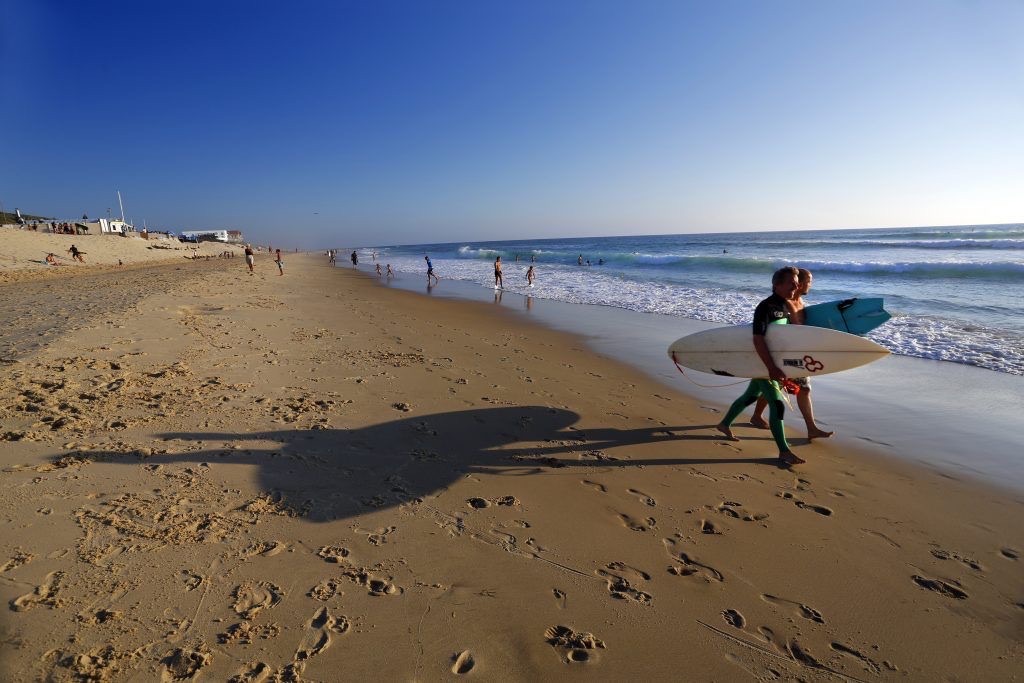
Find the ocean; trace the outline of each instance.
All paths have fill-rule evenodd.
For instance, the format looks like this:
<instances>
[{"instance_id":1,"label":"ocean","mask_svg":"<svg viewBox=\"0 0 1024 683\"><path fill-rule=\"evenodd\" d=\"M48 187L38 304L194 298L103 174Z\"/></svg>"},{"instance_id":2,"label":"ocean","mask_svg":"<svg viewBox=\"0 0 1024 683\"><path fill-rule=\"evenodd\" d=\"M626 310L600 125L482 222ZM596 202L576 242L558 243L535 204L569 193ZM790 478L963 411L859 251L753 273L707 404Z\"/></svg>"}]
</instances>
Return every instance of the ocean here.
<instances>
[{"instance_id":1,"label":"ocean","mask_svg":"<svg viewBox=\"0 0 1024 683\"><path fill-rule=\"evenodd\" d=\"M726 324L748 323L755 305L771 292L770 278L773 271L786 264L806 268L814 273L814 286L806 300L811 303L854 297L882 297L893 318L868 336L895 354L960 363L1008 374L1024 375L1024 224L1000 225L669 235L471 242L372 247L359 250L362 261L388 264L403 277L412 274L425 278L424 255L429 255L438 276L493 288L493 261L499 254L503 260L505 290L543 299L609 306L640 312ZM524 275L531 262L536 268L536 285L529 289Z\"/></svg>"}]
</instances>

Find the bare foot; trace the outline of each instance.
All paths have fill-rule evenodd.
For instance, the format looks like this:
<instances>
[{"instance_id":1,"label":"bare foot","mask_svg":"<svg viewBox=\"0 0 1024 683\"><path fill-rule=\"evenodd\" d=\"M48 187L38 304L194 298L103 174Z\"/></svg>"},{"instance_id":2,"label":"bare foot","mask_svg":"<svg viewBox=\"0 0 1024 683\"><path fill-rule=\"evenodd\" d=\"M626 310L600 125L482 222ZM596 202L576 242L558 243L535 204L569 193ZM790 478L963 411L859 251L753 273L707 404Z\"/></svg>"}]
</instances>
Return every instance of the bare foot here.
<instances>
[{"instance_id":1,"label":"bare foot","mask_svg":"<svg viewBox=\"0 0 1024 683\"><path fill-rule=\"evenodd\" d=\"M809 440L817 438L829 438L834 435L834 431L826 431L821 429L817 427L811 428L813 429L808 429L808 433L807 435Z\"/></svg>"},{"instance_id":2,"label":"bare foot","mask_svg":"<svg viewBox=\"0 0 1024 683\"><path fill-rule=\"evenodd\" d=\"M784 451L779 454L780 463L787 466L792 465L804 464L806 461L802 459L791 451Z\"/></svg>"},{"instance_id":3,"label":"bare foot","mask_svg":"<svg viewBox=\"0 0 1024 683\"><path fill-rule=\"evenodd\" d=\"M722 433L728 440L733 441L739 441L740 439L735 436L731 430L730 426L726 425L719 423L721 424L716 425L716 429Z\"/></svg>"},{"instance_id":4,"label":"bare foot","mask_svg":"<svg viewBox=\"0 0 1024 683\"><path fill-rule=\"evenodd\" d=\"M756 415L751 417L750 422L751 426L761 429L769 429L769 425L767 421L763 417Z\"/></svg>"}]
</instances>

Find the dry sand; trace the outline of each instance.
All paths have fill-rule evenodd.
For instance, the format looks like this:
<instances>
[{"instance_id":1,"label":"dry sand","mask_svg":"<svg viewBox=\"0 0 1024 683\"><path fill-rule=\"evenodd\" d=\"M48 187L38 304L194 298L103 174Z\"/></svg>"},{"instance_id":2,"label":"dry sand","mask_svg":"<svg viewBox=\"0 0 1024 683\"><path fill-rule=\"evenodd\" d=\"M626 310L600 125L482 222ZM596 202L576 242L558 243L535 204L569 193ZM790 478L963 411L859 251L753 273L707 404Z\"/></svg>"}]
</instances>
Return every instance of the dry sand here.
<instances>
[{"instance_id":1,"label":"dry sand","mask_svg":"<svg viewBox=\"0 0 1024 683\"><path fill-rule=\"evenodd\" d=\"M69 302L63 316L21 300L42 295L15 284L0 285L0 302L28 310L4 332L23 341L42 330L43 345L9 344L0 370L0 455L5 529L0 556L3 605L0 676L5 680L446 680L462 677L483 680L1012 680L1021 676L1024 590L1021 498L896 462L815 445L800 448L810 463L792 472L776 468L770 436L741 428L742 443L725 442L713 429L722 407L698 404L586 349L578 339L534 326L493 306L433 299L379 287L374 280L311 256L291 256L281 278L268 258L257 259L257 277L247 276L242 259L190 262L138 272L151 286L143 292L122 273L97 273L87 301L118 300L89 311L86 300Z\"/></svg>"},{"instance_id":2,"label":"dry sand","mask_svg":"<svg viewBox=\"0 0 1024 683\"><path fill-rule=\"evenodd\" d=\"M144 239L136 233L126 236L106 234L74 235L53 234L0 225L0 282L59 277L66 277L69 271L88 270L92 272L118 267L126 268L166 261L180 262L183 258L216 257L226 250L240 256L243 246L212 242L189 244L154 234L151 239ZM83 254L84 263L75 261L67 250L74 244ZM59 266L48 265L45 260L48 253L53 253Z\"/></svg>"}]
</instances>

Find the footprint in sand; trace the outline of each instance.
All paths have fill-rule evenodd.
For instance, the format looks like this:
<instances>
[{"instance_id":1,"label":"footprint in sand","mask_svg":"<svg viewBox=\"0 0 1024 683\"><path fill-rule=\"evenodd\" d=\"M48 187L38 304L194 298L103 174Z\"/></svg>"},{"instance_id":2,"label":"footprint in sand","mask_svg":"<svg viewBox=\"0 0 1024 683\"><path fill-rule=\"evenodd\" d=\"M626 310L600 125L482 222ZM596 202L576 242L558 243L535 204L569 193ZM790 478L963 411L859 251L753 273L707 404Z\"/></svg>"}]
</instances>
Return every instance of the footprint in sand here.
<instances>
[{"instance_id":1,"label":"footprint in sand","mask_svg":"<svg viewBox=\"0 0 1024 683\"><path fill-rule=\"evenodd\" d=\"M34 559L34 555L20 550L18 550L9 560L0 565L0 574L24 565Z\"/></svg>"},{"instance_id":2,"label":"footprint in sand","mask_svg":"<svg viewBox=\"0 0 1024 683\"><path fill-rule=\"evenodd\" d=\"M603 485L599 483L588 480L581 480L581 484L593 488L593 489L602 493L607 493L607 488Z\"/></svg>"},{"instance_id":3,"label":"footprint in sand","mask_svg":"<svg viewBox=\"0 0 1024 683\"><path fill-rule=\"evenodd\" d=\"M398 527L392 526L381 528L367 534L367 541L373 545L379 546L388 543L388 536L396 531ZM360 533L366 533L361 531L360 531Z\"/></svg>"},{"instance_id":4,"label":"footprint in sand","mask_svg":"<svg viewBox=\"0 0 1024 683\"><path fill-rule=\"evenodd\" d=\"M800 602L768 594L762 594L761 599L769 603L779 605L785 604L793 606L797 608L797 612L801 617L820 624L826 623L821 613L817 610Z\"/></svg>"},{"instance_id":5,"label":"footprint in sand","mask_svg":"<svg viewBox=\"0 0 1024 683\"><path fill-rule=\"evenodd\" d=\"M837 642L833 642L829 645L831 649L841 654L859 661L866 670L874 674L881 674L881 667L875 661L853 648Z\"/></svg>"},{"instance_id":6,"label":"footprint in sand","mask_svg":"<svg viewBox=\"0 0 1024 683\"><path fill-rule=\"evenodd\" d=\"M732 609L726 609L721 613L725 622L738 629L743 629L745 625L745 619L739 611Z\"/></svg>"},{"instance_id":7,"label":"footprint in sand","mask_svg":"<svg viewBox=\"0 0 1024 683\"><path fill-rule=\"evenodd\" d=\"M954 585L938 579L931 579L918 575L913 575L912 580L919 586L928 590L953 598L960 600L964 600L969 597L967 593L960 588Z\"/></svg>"},{"instance_id":8,"label":"footprint in sand","mask_svg":"<svg viewBox=\"0 0 1024 683\"><path fill-rule=\"evenodd\" d=\"M1021 554L1019 550L1009 547L1005 547L1000 549L1000 553L1004 558L1014 560L1018 560Z\"/></svg>"},{"instance_id":9,"label":"footprint in sand","mask_svg":"<svg viewBox=\"0 0 1024 683\"><path fill-rule=\"evenodd\" d=\"M961 554L939 548L933 548L930 553L935 557L942 560L954 559L977 571L984 571L983 567L975 560L961 555Z\"/></svg>"},{"instance_id":10,"label":"footprint in sand","mask_svg":"<svg viewBox=\"0 0 1024 683\"><path fill-rule=\"evenodd\" d=\"M724 582L723 574L711 566L698 561L686 553L678 549L678 539L668 538L662 540L670 558L678 564L669 567L668 572L677 576L698 576L709 583L716 582Z\"/></svg>"},{"instance_id":11,"label":"footprint in sand","mask_svg":"<svg viewBox=\"0 0 1024 683\"><path fill-rule=\"evenodd\" d=\"M276 605L281 601L284 594L280 588L269 582L246 581L235 589L234 595L235 601L232 607L236 613L245 619L251 619L264 609L268 609Z\"/></svg>"},{"instance_id":12,"label":"footprint in sand","mask_svg":"<svg viewBox=\"0 0 1024 683\"><path fill-rule=\"evenodd\" d=\"M47 574L42 583L31 592L14 599L10 603L11 609L16 612L27 611L39 605L47 606L52 608L61 606L61 601L58 597L61 581L64 576L63 572L57 571Z\"/></svg>"},{"instance_id":13,"label":"footprint in sand","mask_svg":"<svg viewBox=\"0 0 1024 683\"><path fill-rule=\"evenodd\" d=\"M294 656L294 661L299 662L312 658L327 649L331 643L331 633L344 634L349 630L349 623L347 618L343 616L337 617L331 615L326 605L318 610L306 625L304 634Z\"/></svg>"},{"instance_id":14,"label":"footprint in sand","mask_svg":"<svg viewBox=\"0 0 1024 683\"><path fill-rule=\"evenodd\" d=\"M463 675L469 673L475 665L475 661L469 650L466 650L452 656L453 664L451 668L452 673L459 675Z\"/></svg>"},{"instance_id":15,"label":"footprint in sand","mask_svg":"<svg viewBox=\"0 0 1024 683\"><path fill-rule=\"evenodd\" d=\"M271 557L277 555L286 548L286 544L278 541L257 541L250 544L246 549L241 552L241 557L246 558L258 556Z\"/></svg>"},{"instance_id":16,"label":"footprint in sand","mask_svg":"<svg viewBox=\"0 0 1024 683\"><path fill-rule=\"evenodd\" d=\"M630 488L628 492L639 499L643 503L651 507L655 507L657 503L655 499L649 495L638 490Z\"/></svg>"},{"instance_id":17,"label":"footprint in sand","mask_svg":"<svg viewBox=\"0 0 1024 683\"><path fill-rule=\"evenodd\" d=\"M588 632L577 632L568 626L558 625L547 629L544 635L546 642L562 654L568 663L584 663L590 661L594 650L606 648L605 643Z\"/></svg>"},{"instance_id":18,"label":"footprint in sand","mask_svg":"<svg viewBox=\"0 0 1024 683\"><path fill-rule=\"evenodd\" d=\"M827 507L808 503L796 498L792 493L786 492L779 494L779 496L787 500L791 500L798 508L812 511L824 516L830 516L833 514L833 510Z\"/></svg>"},{"instance_id":19,"label":"footprint in sand","mask_svg":"<svg viewBox=\"0 0 1024 683\"><path fill-rule=\"evenodd\" d=\"M711 535L722 535L723 533L719 528L714 525L714 523L709 520L703 519L702 518L700 526L702 534Z\"/></svg>"},{"instance_id":20,"label":"footprint in sand","mask_svg":"<svg viewBox=\"0 0 1024 683\"><path fill-rule=\"evenodd\" d=\"M205 645L201 644L194 649L178 648L168 653L161 661L165 668L161 676L161 681L187 680L196 677L200 670L212 662L213 656L209 649Z\"/></svg>"},{"instance_id":21,"label":"footprint in sand","mask_svg":"<svg viewBox=\"0 0 1024 683\"><path fill-rule=\"evenodd\" d=\"M347 548L339 546L324 546L318 550L317 555L329 563L341 563L346 561L346 558L350 555L350 551Z\"/></svg>"},{"instance_id":22,"label":"footprint in sand","mask_svg":"<svg viewBox=\"0 0 1024 683\"><path fill-rule=\"evenodd\" d=\"M651 576L647 573L639 569L631 567L620 562L614 562L608 564L606 569L597 570L597 574L606 579L608 591L613 598L633 601L645 605L649 605L653 599L651 595L632 586L650 580Z\"/></svg>"},{"instance_id":23,"label":"footprint in sand","mask_svg":"<svg viewBox=\"0 0 1024 683\"><path fill-rule=\"evenodd\" d=\"M619 513L618 516L623 525L631 530L641 532L645 532L656 527L656 520L650 516L644 520L638 520L625 513Z\"/></svg>"},{"instance_id":24,"label":"footprint in sand","mask_svg":"<svg viewBox=\"0 0 1024 683\"><path fill-rule=\"evenodd\" d=\"M564 610L567 606L567 594L563 591L559 589L555 588L552 592L559 608Z\"/></svg>"},{"instance_id":25,"label":"footprint in sand","mask_svg":"<svg viewBox=\"0 0 1024 683\"><path fill-rule=\"evenodd\" d=\"M715 509L720 513L726 516L748 522L755 521L763 521L770 516L766 513L753 513L748 511L743 508L741 503L732 501L722 501Z\"/></svg>"},{"instance_id":26,"label":"footprint in sand","mask_svg":"<svg viewBox=\"0 0 1024 683\"><path fill-rule=\"evenodd\" d=\"M388 579L380 578L374 575L365 569L353 567L343 573L343 576L353 582L366 588L369 594L375 596L382 596L400 594L404 590L394 584Z\"/></svg>"},{"instance_id":27,"label":"footprint in sand","mask_svg":"<svg viewBox=\"0 0 1024 683\"><path fill-rule=\"evenodd\" d=\"M229 683L264 683L269 680L272 673L270 666L263 662L251 662L244 665L229 681Z\"/></svg>"}]
</instances>

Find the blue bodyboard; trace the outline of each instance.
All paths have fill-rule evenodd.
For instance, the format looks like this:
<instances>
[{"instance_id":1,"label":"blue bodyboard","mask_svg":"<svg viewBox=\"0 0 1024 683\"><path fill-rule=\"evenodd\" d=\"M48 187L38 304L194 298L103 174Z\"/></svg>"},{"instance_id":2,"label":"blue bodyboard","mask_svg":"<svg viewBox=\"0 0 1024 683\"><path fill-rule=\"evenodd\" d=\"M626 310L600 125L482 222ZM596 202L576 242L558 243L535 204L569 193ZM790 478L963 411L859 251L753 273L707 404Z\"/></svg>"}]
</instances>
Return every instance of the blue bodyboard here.
<instances>
[{"instance_id":1,"label":"blue bodyboard","mask_svg":"<svg viewBox=\"0 0 1024 683\"><path fill-rule=\"evenodd\" d=\"M806 325L829 328L858 335L864 335L881 325L891 318L890 314L883 309L883 298L852 298L812 305L804 309Z\"/></svg>"}]
</instances>

